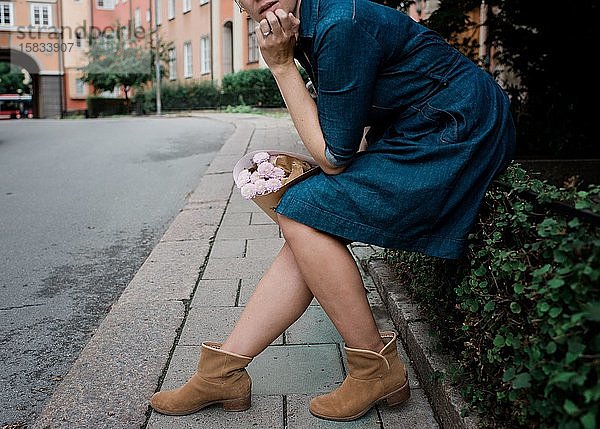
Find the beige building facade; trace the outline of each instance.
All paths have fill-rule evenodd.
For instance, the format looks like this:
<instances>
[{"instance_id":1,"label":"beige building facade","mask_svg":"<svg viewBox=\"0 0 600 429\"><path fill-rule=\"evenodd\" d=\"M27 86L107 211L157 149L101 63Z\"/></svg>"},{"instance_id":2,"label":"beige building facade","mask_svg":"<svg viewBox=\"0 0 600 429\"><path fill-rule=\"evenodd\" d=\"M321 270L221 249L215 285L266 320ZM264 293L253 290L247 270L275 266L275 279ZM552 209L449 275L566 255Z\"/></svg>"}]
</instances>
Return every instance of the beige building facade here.
<instances>
[{"instance_id":1,"label":"beige building facade","mask_svg":"<svg viewBox=\"0 0 600 429\"><path fill-rule=\"evenodd\" d=\"M89 37L117 24L126 26L129 33L140 31L150 48L154 49L158 41L169 44L167 73L162 78L162 82L176 81L180 82L211 81L218 85L226 74L243 70L266 67L259 50L255 33L255 22L244 12L240 12L233 0L0 0L0 61L8 61L27 71L33 90L33 112L36 117L61 117L69 112L85 110L86 98L92 89L82 82L80 68L86 64ZM417 21L426 20L439 5L439 0L419 0L409 3L407 13ZM123 93L117 88L107 96L120 97ZM475 20L480 11L474 11Z\"/></svg>"},{"instance_id":2,"label":"beige building facade","mask_svg":"<svg viewBox=\"0 0 600 429\"><path fill-rule=\"evenodd\" d=\"M64 73L64 65L61 51L68 49L63 40L61 32L57 30L61 25L61 0L0 0L0 61L9 62L21 69L33 90L32 105L34 117L59 117L65 106L63 77ZM44 93L44 97L39 96Z\"/></svg>"},{"instance_id":3,"label":"beige building facade","mask_svg":"<svg viewBox=\"0 0 600 429\"><path fill-rule=\"evenodd\" d=\"M168 80L186 81L209 80L219 85L224 75L229 73L266 66L260 55L254 29L255 24L244 12L240 12L232 0L157 0L157 11L156 22L160 39L164 42L170 42L172 45L169 50Z\"/></svg>"}]
</instances>

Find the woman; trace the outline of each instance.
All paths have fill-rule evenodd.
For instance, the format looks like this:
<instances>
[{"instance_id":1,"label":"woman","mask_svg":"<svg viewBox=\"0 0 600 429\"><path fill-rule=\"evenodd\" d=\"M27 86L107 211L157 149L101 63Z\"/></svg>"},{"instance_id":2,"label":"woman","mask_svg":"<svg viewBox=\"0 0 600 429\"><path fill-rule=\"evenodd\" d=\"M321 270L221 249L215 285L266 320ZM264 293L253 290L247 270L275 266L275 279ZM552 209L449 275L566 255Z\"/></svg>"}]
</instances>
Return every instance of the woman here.
<instances>
[{"instance_id":1,"label":"woman","mask_svg":"<svg viewBox=\"0 0 600 429\"><path fill-rule=\"evenodd\" d=\"M257 36L261 52L276 80L301 139L323 171L290 188L276 209L285 244L269 269L258 284L237 325L223 344L204 342L197 373L180 389L155 394L150 402L156 411L168 414L189 414L213 403L222 403L226 410L241 410L249 408L251 381L244 367L301 316L315 296L345 341L349 375L337 390L311 400L310 412L320 418L344 421L361 417L379 400L386 399L389 405L397 405L410 397L406 371L397 354L394 333L379 333L365 295L361 277L346 244L353 241L420 252L443 258L459 258L464 251L466 236L473 225L484 193L492 180L509 163L514 147L514 128L506 95L490 76L432 32L396 10L364 0L272 0L240 0L247 13L258 23ZM316 103L311 97L294 62L295 57L305 67L316 89ZM366 127L367 150L358 151Z\"/></svg>"}]
</instances>

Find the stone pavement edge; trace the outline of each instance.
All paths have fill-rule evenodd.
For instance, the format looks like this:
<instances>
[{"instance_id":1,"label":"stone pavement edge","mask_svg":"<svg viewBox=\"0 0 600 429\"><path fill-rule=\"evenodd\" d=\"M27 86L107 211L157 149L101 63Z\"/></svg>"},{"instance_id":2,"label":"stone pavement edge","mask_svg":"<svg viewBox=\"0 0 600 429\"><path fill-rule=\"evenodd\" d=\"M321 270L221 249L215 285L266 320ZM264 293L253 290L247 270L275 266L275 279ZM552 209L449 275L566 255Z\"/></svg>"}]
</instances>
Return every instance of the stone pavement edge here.
<instances>
[{"instance_id":1,"label":"stone pavement edge","mask_svg":"<svg viewBox=\"0 0 600 429\"><path fill-rule=\"evenodd\" d=\"M193 116L207 117L235 124L235 131L218 152L194 191L85 347L32 426L36 429L65 428L150 428L154 429L217 428L299 429L304 428L434 429L440 427L400 341L397 346L408 367L412 390L411 400L393 409L379 404L359 420L343 423L316 419L308 412L308 402L313 396L335 389L343 380L347 371L342 339L315 299L303 316L250 364L248 369L253 381L253 404L247 412L225 413L220 406L212 406L192 415L179 417L164 416L149 409L148 400L155 391L173 388L184 382L195 370L202 341L222 341L230 331L258 281L283 243L279 227L253 203L242 198L234 185L231 173L236 161L249 151L263 149L307 153L288 117L277 118L251 114L194 113ZM359 265L379 329L397 331L369 274ZM358 263L361 255L373 252L373 247L354 242L350 247Z\"/></svg>"}]
</instances>

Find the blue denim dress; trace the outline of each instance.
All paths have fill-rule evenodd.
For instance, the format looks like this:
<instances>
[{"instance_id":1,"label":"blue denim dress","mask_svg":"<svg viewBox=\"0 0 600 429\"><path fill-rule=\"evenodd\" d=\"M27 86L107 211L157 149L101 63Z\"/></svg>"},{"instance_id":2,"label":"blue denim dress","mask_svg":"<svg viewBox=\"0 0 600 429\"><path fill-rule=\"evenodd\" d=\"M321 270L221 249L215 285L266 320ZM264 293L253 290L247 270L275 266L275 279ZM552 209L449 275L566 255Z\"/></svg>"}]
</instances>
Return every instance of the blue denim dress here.
<instances>
[{"instance_id":1,"label":"blue denim dress","mask_svg":"<svg viewBox=\"0 0 600 429\"><path fill-rule=\"evenodd\" d=\"M338 175L317 174L289 188L276 209L278 213L321 231L347 240L424 253L433 256L453 259L461 257L465 249L467 235L473 226L484 195L493 178L506 168L514 153L515 133L507 96L493 78L452 47L440 36L398 11L367 0L301 0L301 20L296 57L306 70L316 88L319 119L326 143L325 156L334 165L346 165L346 169ZM357 152L366 125L370 127L367 137L368 150Z\"/></svg>"}]
</instances>

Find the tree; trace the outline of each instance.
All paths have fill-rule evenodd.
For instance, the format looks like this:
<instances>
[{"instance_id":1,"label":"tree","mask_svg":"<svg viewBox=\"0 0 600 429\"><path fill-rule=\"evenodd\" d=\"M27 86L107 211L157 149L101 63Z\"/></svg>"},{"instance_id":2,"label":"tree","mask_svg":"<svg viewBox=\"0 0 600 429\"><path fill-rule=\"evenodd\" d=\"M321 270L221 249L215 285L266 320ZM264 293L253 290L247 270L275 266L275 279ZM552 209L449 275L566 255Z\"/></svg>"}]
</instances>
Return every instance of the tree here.
<instances>
[{"instance_id":1,"label":"tree","mask_svg":"<svg viewBox=\"0 0 600 429\"><path fill-rule=\"evenodd\" d=\"M26 82L25 74L16 66L7 62L0 62L0 93L3 94L30 93L30 89Z\"/></svg>"},{"instance_id":2,"label":"tree","mask_svg":"<svg viewBox=\"0 0 600 429\"><path fill-rule=\"evenodd\" d=\"M555 1L486 0L490 11L487 22L489 38L487 44L494 47L494 61L516 77L506 88L511 97L514 116L517 122L518 142L518 155L523 157L590 158L600 157L600 147L596 140L596 109L594 105L599 93L595 68L591 64L595 45L600 38L599 9L597 2L582 2L568 3ZM477 28L480 24L470 19L468 13L479 8L482 0L441 0L439 7L424 24L438 32L469 54L468 40L456 37Z\"/></svg>"},{"instance_id":3,"label":"tree","mask_svg":"<svg viewBox=\"0 0 600 429\"><path fill-rule=\"evenodd\" d=\"M87 54L89 61L87 65L81 68L83 72L82 80L92 85L96 94L100 91L110 91L117 86L122 87L125 94L126 104L129 108L129 90L134 87L140 87L151 80L153 71L153 56L150 49L142 45L134 39L124 36L122 30L114 33L104 34L97 38L90 40L90 47ZM116 28L120 28L117 22Z\"/></svg>"}]
</instances>

